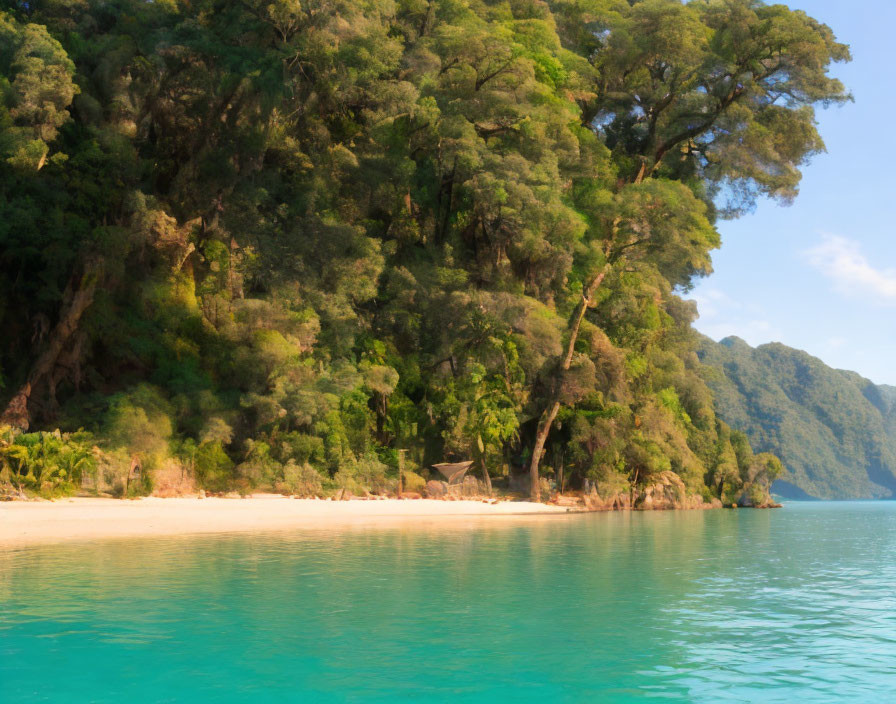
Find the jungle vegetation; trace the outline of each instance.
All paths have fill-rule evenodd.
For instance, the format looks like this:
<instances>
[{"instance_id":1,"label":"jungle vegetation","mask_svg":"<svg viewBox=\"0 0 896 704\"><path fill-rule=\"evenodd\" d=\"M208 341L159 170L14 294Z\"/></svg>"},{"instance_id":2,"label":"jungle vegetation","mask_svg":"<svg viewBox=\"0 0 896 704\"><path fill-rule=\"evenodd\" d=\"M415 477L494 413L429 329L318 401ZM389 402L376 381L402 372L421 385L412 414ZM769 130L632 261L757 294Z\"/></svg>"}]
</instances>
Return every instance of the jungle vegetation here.
<instances>
[{"instance_id":1,"label":"jungle vegetation","mask_svg":"<svg viewBox=\"0 0 896 704\"><path fill-rule=\"evenodd\" d=\"M803 165L824 149L814 110L851 98L829 69L850 56L828 27L800 11L751 0L9 0L0 14L0 407L5 428L0 445L4 481L31 491L69 491L100 465L177 466L207 489L382 487L393 481L401 449L411 478L443 459L474 459L484 478L524 477L534 498L551 486L640 486L662 471L675 471L693 493L732 500L774 462L754 458L744 439L719 420L698 359L694 304L682 298L695 279L710 272L718 219L747 213L758 197L788 202L797 195Z\"/></svg>"}]
</instances>

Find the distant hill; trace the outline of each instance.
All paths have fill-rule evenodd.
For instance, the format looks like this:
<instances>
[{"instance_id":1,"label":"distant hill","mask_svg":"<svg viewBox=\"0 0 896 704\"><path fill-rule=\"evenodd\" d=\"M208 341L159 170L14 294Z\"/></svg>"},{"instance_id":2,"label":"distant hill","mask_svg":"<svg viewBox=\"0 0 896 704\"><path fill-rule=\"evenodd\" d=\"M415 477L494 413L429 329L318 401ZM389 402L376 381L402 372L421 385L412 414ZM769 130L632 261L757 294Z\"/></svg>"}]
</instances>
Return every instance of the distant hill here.
<instances>
[{"instance_id":1,"label":"distant hill","mask_svg":"<svg viewBox=\"0 0 896 704\"><path fill-rule=\"evenodd\" d=\"M746 433L756 451L774 451L786 465L787 473L773 486L776 492L788 498L896 498L896 387L875 384L854 372L834 369L807 353L778 343L765 344L754 349L738 337L728 337L717 343L705 337L698 353L706 366L707 381L716 395L718 415L731 426Z\"/></svg>"}]
</instances>

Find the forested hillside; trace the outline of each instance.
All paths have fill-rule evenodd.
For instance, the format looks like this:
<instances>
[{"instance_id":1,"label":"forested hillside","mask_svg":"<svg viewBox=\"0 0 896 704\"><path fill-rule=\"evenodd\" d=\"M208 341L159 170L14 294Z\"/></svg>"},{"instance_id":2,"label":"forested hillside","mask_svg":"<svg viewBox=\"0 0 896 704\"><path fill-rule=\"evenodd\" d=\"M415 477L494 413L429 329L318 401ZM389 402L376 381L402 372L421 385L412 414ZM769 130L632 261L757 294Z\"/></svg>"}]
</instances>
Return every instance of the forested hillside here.
<instances>
[{"instance_id":1,"label":"forested hillside","mask_svg":"<svg viewBox=\"0 0 896 704\"><path fill-rule=\"evenodd\" d=\"M0 372L2 376L2 481L30 491L69 491L92 472L111 481L141 466L141 491L162 468L174 468L208 490L274 488L299 493L388 486L404 449L409 479L443 459L473 459L483 479L527 475L535 497L546 483L636 488L664 471L675 471L692 493L731 500L765 486L778 467L718 419L696 355L695 308L678 296L710 269L710 252L720 244L714 221L744 213L758 197L795 198L803 164L823 149L813 110L850 97L827 70L850 56L831 31L802 12L753 0L178 0L31 0L5 3L0 18Z\"/></svg>"},{"instance_id":2,"label":"forested hillside","mask_svg":"<svg viewBox=\"0 0 896 704\"><path fill-rule=\"evenodd\" d=\"M774 343L752 348L739 338L729 337L717 343L704 337L699 354L707 369L706 378L714 393L718 415L732 426L746 433L753 447L779 455L787 471L775 484L775 490L786 496L798 498L891 498L896 492L896 388L877 385L853 372L833 369L805 352Z\"/></svg>"}]
</instances>

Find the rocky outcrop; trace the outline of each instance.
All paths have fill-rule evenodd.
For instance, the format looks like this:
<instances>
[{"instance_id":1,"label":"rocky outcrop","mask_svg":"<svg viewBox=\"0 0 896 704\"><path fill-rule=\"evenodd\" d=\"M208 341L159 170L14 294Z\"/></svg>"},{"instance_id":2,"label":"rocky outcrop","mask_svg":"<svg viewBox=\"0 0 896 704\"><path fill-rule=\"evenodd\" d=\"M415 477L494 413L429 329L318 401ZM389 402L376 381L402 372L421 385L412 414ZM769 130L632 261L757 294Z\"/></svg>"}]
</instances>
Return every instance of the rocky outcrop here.
<instances>
[{"instance_id":1,"label":"rocky outcrop","mask_svg":"<svg viewBox=\"0 0 896 704\"><path fill-rule=\"evenodd\" d=\"M640 491L635 501L635 507L644 510L661 510L679 508L683 507L687 499L686 487L680 477L671 471L666 471L661 473Z\"/></svg>"},{"instance_id":2,"label":"rocky outcrop","mask_svg":"<svg viewBox=\"0 0 896 704\"><path fill-rule=\"evenodd\" d=\"M672 471L666 471L654 478L648 485L637 491L631 492L624 489L612 489L603 496L598 492L597 487L589 484L588 490L579 497L557 496L551 501L560 505L579 505L588 511L637 510L668 510L722 508L721 501L715 500L710 504L705 504L701 496L687 493L687 489L680 477Z\"/></svg>"},{"instance_id":3,"label":"rocky outcrop","mask_svg":"<svg viewBox=\"0 0 896 704\"><path fill-rule=\"evenodd\" d=\"M782 505L772 500L767 490L763 491L755 486L751 486L744 490L736 502L736 507L747 508L780 508Z\"/></svg>"},{"instance_id":4,"label":"rocky outcrop","mask_svg":"<svg viewBox=\"0 0 896 704\"><path fill-rule=\"evenodd\" d=\"M714 498L711 503L705 503L700 495L689 494L683 480L674 472L666 471L652 478L651 482L640 490L631 491L623 485L609 486L604 485L607 494L601 495L597 486L588 482L586 491L563 494L553 493L549 503L572 510L589 511L638 510L681 510L721 508L722 502ZM486 492L482 483L474 477L467 476L462 483L454 484L433 480L428 481L425 488L425 497L439 499L462 499L483 498Z\"/></svg>"},{"instance_id":5,"label":"rocky outcrop","mask_svg":"<svg viewBox=\"0 0 896 704\"><path fill-rule=\"evenodd\" d=\"M459 498L474 498L484 496L486 492L483 489L479 481L474 477L470 476L466 476L462 483L447 485L447 495Z\"/></svg>"},{"instance_id":6,"label":"rocky outcrop","mask_svg":"<svg viewBox=\"0 0 896 704\"><path fill-rule=\"evenodd\" d=\"M625 510L631 508L631 499L628 492L616 492L609 494L605 497L601 497L595 488L592 491L584 496L585 507L589 510L598 511Z\"/></svg>"},{"instance_id":7,"label":"rocky outcrop","mask_svg":"<svg viewBox=\"0 0 896 704\"><path fill-rule=\"evenodd\" d=\"M565 495L558 495L551 497L550 503L560 506L582 509L586 507L585 501L584 497Z\"/></svg>"},{"instance_id":8,"label":"rocky outcrop","mask_svg":"<svg viewBox=\"0 0 896 704\"><path fill-rule=\"evenodd\" d=\"M436 499L444 498L447 493L447 483L435 480L431 480L426 483L425 490L426 497Z\"/></svg>"},{"instance_id":9,"label":"rocky outcrop","mask_svg":"<svg viewBox=\"0 0 896 704\"><path fill-rule=\"evenodd\" d=\"M425 493L428 498L451 498L455 499L480 498L487 494L481 482L474 477L470 476L466 476L461 483L449 484L443 481L431 480L426 483Z\"/></svg>"}]
</instances>

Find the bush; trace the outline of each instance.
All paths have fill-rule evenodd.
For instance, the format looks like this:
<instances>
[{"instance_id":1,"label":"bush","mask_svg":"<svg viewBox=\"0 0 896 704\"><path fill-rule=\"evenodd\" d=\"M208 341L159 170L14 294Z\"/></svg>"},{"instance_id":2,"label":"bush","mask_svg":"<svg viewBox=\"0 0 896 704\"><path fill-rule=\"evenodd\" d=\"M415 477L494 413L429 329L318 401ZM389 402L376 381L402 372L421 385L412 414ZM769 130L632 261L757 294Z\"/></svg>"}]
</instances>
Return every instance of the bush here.
<instances>
[{"instance_id":1,"label":"bush","mask_svg":"<svg viewBox=\"0 0 896 704\"><path fill-rule=\"evenodd\" d=\"M58 430L51 432L23 433L9 427L2 427L0 431L0 484L14 487L20 491L27 490L45 496L71 495L78 489L83 476L95 474L97 466L97 459L91 435L82 431L65 435Z\"/></svg>"},{"instance_id":2,"label":"bush","mask_svg":"<svg viewBox=\"0 0 896 704\"><path fill-rule=\"evenodd\" d=\"M219 441L201 443L197 450L195 457L195 471L198 483L204 488L211 491L225 491L229 489L234 478L234 464Z\"/></svg>"},{"instance_id":3,"label":"bush","mask_svg":"<svg viewBox=\"0 0 896 704\"><path fill-rule=\"evenodd\" d=\"M283 468L283 479L275 484L275 488L282 493L298 495L304 497L320 496L322 492L322 476L310 464L306 463L300 465L290 459Z\"/></svg>"},{"instance_id":4,"label":"bush","mask_svg":"<svg viewBox=\"0 0 896 704\"><path fill-rule=\"evenodd\" d=\"M421 476L413 471L405 470L402 474L402 486L404 491L415 492L422 492L426 485L426 480Z\"/></svg>"},{"instance_id":5,"label":"bush","mask_svg":"<svg viewBox=\"0 0 896 704\"><path fill-rule=\"evenodd\" d=\"M236 467L236 474L245 484L252 488L266 487L270 489L282 474L282 465L271 457L271 448L266 442L249 440L246 444L247 450L245 460Z\"/></svg>"},{"instance_id":6,"label":"bush","mask_svg":"<svg viewBox=\"0 0 896 704\"><path fill-rule=\"evenodd\" d=\"M154 468L167 456L169 443L173 430L173 425L171 419L172 411L169 405L157 390L146 384L137 387L127 394L119 394L113 398L105 419L104 437L108 446L113 449L125 449L128 453L137 455L145 468Z\"/></svg>"},{"instance_id":7,"label":"bush","mask_svg":"<svg viewBox=\"0 0 896 704\"><path fill-rule=\"evenodd\" d=\"M386 476L387 466L383 463L371 452L360 457L351 457L343 463L333 479L336 486L352 493L362 493L366 492L381 493L394 485L394 481L390 481Z\"/></svg>"},{"instance_id":8,"label":"bush","mask_svg":"<svg viewBox=\"0 0 896 704\"><path fill-rule=\"evenodd\" d=\"M322 439L314 436L298 432L288 432L279 437L278 459L285 462L292 459L299 465L317 461L323 461L325 457L324 443Z\"/></svg>"}]
</instances>

